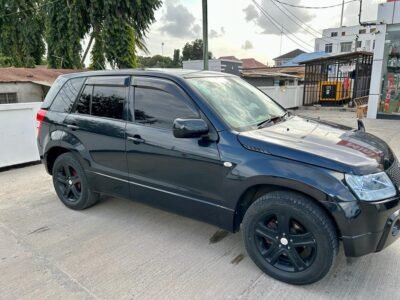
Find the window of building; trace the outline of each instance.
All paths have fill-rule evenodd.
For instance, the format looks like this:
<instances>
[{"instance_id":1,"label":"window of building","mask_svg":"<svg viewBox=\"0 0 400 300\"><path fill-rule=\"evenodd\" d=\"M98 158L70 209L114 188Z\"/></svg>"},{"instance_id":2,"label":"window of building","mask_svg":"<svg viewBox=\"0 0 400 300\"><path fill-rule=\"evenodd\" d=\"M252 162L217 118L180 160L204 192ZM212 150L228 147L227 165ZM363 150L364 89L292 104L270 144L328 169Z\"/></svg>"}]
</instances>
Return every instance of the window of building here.
<instances>
[{"instance_id":1,"label":"window of building","mask_svg":"<svg viewBox=\"0 0 400 300\"><path fill-rule=\"evenodd\" d=\"M331 32L331 37L335 37L339 35L338 34L337 32Z\"/></svg>"},{"instance_id":2,"label":"window of building","mask_svg":"<svg viewBox=\"0 0 400 300\"><path fill-rule=\"evenodd\" d=\"M366 29L360 29L359 32L359 34L366 34Z\"/></svg>"},{"instance_id":3,"label":"window of building","mask_svg":"<svg viewBox=\"0 0 400 300\"><path fill-rule=\"evenodd\" d=\"M332 44L331 43L329 44L325 44L325 53L332 53Z\"/></svg>"},{"instance_id":4,"label":"window of building","mask_svg":"<svg viewBox=\"0 0 400 300\"><path fill-rule=\"evenodd\" d=\"M115 119L123 119L124 104L126 97L126 87L108 86L94 86L92 98L91 111L91 115Z\"/></svg>"},{"instance_id":5,"label":"window of building","mask_svg":"<svg viewBox=\"0 0 400 300\"><path fill-rule=\"evenodd\" d=\"M136 87L135 90L135 121L146 125L171 129L174 121L177 118L199 118L198 113L184 102L184 100L180 99L169 93L161 90L148 88Z\"/></svg>"},{"instance_id":6,"label":"window of building","mask_svg":"<svg viewBox=\"0 0 400 300\"><path fill-rule=\"evenodd\" d=\"M60 90L53 102L50 108L51 111L53 111L69 113L78 95L83 83L86 78L82 77L80 78L76 78L68 80Z\"/></svg>"},{"instance_id":7,"label":"window of building","mask_svg":"<svg viewBox=\"0 0 400 300\"><path fill-rule=\"evenodd\" d=\"M343 31L341 34L343 36L347 35L345 34L347 33Z\"/></svg>"},{"instance_id":8,"label":"window of building","mask_svg":"<svg viewBox=\"0 0 400 300\"><path fill-rule=\"evenodd\" d=\"M376 32L376 28L370 28L370 33L372 33Z\"/></svg>"},{"instance_id":9,"label":"window of building","mask_svg":"<svg viewBox=\"0 0 400 300\"><path fill-rule=\"evenodd\" d=\"M372 49L375 49L375 40L373 40L373 45Z\"/></svg>"},{"instance_id":10,"label":"window of building","mask_svg":"<svg viewBox=\"0 0 400 300\"><path fill-rule=\"evenodd\" d=\"M356 48L361 48L362 46L362 41L357 41L356 44Z\"/></svg>"},{"instance_id":11,"label":"window of building","mask_svg":"<svg viewBox=\"0 0 400 300\"><path fill-rule=\"evenodd\" d=\"M341 52L351 52L352 42L344 42L340 43L341 48Z\"/></svg>"},{"instance_id":12,"label":"window of building","mask_svg":"<svg viewBox=\"0 0 400 300\"><path fill-rule=\"evenodd\" d=\"M0 93L0 104L4 104L17 103L17 93Z\"/></svg>"}]
</instances>

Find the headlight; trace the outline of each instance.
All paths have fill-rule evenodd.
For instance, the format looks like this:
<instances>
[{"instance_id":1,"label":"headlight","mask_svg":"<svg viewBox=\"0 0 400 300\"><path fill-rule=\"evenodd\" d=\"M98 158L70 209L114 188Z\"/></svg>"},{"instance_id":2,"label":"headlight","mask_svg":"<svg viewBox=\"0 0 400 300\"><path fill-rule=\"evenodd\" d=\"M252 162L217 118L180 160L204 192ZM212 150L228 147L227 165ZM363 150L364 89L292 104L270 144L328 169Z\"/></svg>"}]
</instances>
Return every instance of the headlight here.
<instances>
[{"instance_id":1,"label":"headlight","mask_svg":"<svg viewBox=\"0 0 400 300\"><path fill-rule=\"evenodd\" d=\"M352 175L346 174L345 177L347 183L360 200L371 201L375 201L384 199L392 197L396 195L396 190L392 182L385 172L373 174L362 176Z\"/></svg>"}]
</instances>

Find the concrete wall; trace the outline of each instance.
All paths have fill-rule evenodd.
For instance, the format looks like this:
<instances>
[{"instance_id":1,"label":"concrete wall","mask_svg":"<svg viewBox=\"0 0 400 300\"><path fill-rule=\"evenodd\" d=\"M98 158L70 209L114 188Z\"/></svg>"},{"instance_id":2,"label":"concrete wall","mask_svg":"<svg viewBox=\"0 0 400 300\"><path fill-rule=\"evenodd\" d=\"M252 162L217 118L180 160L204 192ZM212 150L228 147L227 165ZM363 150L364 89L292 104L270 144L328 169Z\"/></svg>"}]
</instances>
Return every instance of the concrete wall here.
<instances>
[{"instance_id":1,"label":"concrete wall","mask_svg":"<svg viewBox=\"0 0 400 300\"><path fill-rule=\"evenodd\" d=\"M16 82L6 83L0 82L0 93L17 93L17 99L18 103L29 102L42 102L49 88L36 83L26 82Z\"/></svg>"},{"instance_id":2,"label":"concrete wall","mask_svg":"<svg viewBox=\"0 0 400 300\"><path fill-rule=\"evenodd\" d=\"M40 160L36 142L36 114L41 105L41 102L34 102L34 103L0 104L0 168L17 164L25 163Z\"/></svg>"},{"instance_id":3,"label":"concrete wall","mask_svg":"<svg viewBox=\"0 0 400 300\"><path fill-rule=\"evenodd\" d=\"M282 106L286 108L292 108L302 106L304 86L288 86L284 87L272 86L273 87L259 87L260 91L261 90L277 102Z\"/></svg>"}]
</instances>

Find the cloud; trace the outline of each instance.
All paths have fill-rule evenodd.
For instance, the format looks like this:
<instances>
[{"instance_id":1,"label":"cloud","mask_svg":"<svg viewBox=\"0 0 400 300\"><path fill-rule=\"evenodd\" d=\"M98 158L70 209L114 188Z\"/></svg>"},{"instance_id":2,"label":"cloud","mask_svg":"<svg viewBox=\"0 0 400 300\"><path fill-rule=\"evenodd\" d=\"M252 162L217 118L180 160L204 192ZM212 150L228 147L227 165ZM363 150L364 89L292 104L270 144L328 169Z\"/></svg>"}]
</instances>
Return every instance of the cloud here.
<instances>
[{"instance_id":1,"label":"cloud","mask_svg":"<svg viewBox=\"0 0 400 300\"><path fill-rule=\"evenodd\" d=\"M260 4L268 16L269 15L276 21L273 23L255 6L252 4L248 5L243 11L245 15L245 20L248 22L253 22L261 29L263 34L271 34L278 35L282 32L280 26L282 26L284 31L292 33L297 33L302 31L300 24L303 23L309 23L315 16L310 10L299 8L290 7L290 9L271 0L262 0ZM296 5L300 4L301 0L294 0L289 3Z\"/></svg>"},{"instance_id":2,"label":"cloud","mask_svg":"<svg viewBox=\"0 0 400 300\"><path fill-rule=\"evenodd\" d=\"M225 34L225 30L224 27L221 27L220 32L217 31L213 29L210 30L209 34L209 38L211 39L221 37Z\"/></svg>"},{"instance_id":3,"label":"cloud","mask_svg":"<svg viewBox=\"0 0 400 300\"><path fill-rule=\"evenodd\" d=\"M198 37L201 32L201 28L199 24L195 24L196 19L192 13L186 7L181 4L179 4L175 1L168 1L164 4L166 5L166 10L164 14L161 18L162 23L164 24L160 29L161 32L166 33L172 37L181 38L189 38Z\"/></svg>"},{"instance_id":4,"label":"cloud","mask_svg":"<svg viewBox=\"0 0 400 300\"><path fill-rule=\"evenodd\" d=\"M258 18L259 16L258 10L257 10L255 6L251 4L250 4L243 10L245 13L245 20L248 22Z\"/></svg>"},{"instance_id":5,"label":"cloud","mask_svg":"<svg viewBox=\"0 0 400 300\"><path fill-rule=\"evenodd\" d=\"M253 45L251 41L247 40L245 42L241 47L243 50L248 50L253 48Z\"/></svg>"}]
</instances>

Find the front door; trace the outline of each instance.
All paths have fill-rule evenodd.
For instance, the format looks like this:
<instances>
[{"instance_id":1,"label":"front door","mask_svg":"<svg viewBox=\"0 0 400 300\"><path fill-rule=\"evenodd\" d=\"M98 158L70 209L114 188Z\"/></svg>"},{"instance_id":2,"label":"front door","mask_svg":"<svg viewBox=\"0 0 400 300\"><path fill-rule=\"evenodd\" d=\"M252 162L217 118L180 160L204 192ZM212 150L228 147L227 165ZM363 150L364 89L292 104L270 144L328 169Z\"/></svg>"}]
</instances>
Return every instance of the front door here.
<instances>
[{"instance_id":1,"label":"front door","mask_svg":"<svg viewBox=\"0 0 400 300\"><path fill-rule=\"evenodd\" d=\"M183 118L192 119L201 117L197 108L184 91L174 83L167 80L136 77L130 91L130 109L131 120L127 124L127 157L131 187L131 194L134 199L142 201L194 217L204 219L209 206L220 206L222 201L222 190L223 166L221 162L216 141L208 141L201 138L175 138L173 134L173 121L177 118ZM213 130L211 124L209 130ZM209 214L214 213L210 209Z\"/></svg>"}]
</instances>

